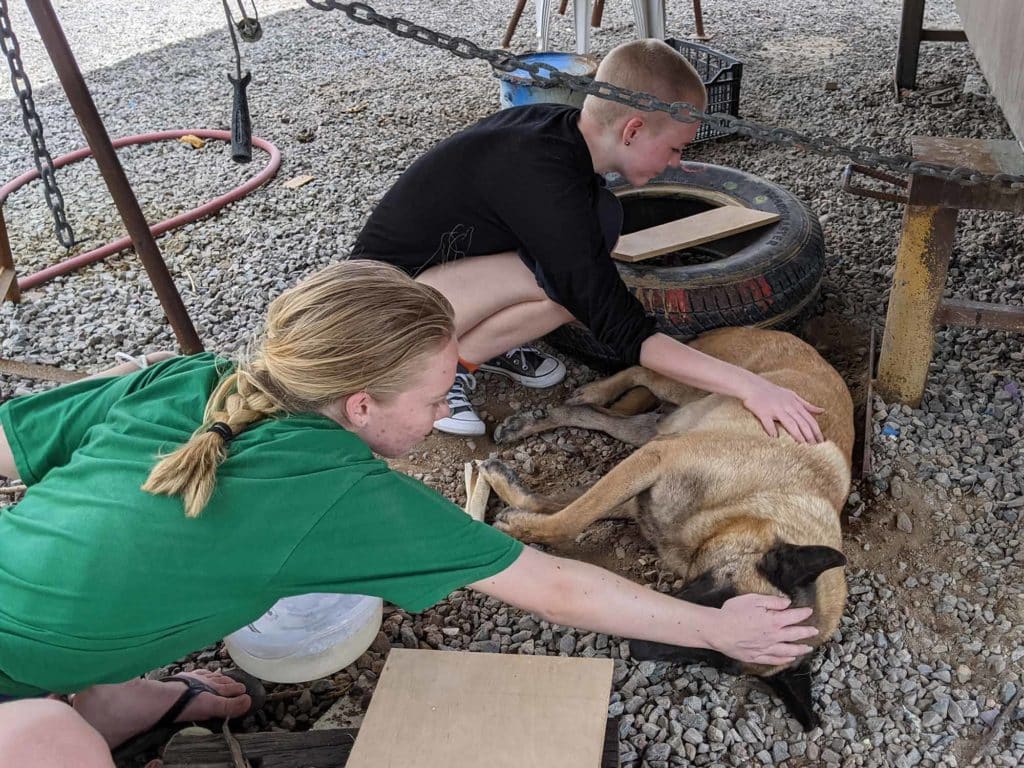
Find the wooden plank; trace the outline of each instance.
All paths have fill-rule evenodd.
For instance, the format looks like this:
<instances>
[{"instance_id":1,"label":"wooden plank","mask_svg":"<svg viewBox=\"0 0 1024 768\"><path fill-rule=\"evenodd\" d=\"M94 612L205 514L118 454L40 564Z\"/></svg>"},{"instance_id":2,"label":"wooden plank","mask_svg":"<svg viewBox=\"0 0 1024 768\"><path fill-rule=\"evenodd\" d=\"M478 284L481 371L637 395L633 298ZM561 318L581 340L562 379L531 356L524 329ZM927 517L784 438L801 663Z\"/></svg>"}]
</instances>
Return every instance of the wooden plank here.
<instances>
[{"instance_id":1,"label":"wooden plank","mask_svg":"<svg viewBox=\"0 0 1024 768\"><path fill-rule=\"evenodd\" d=\"M323 731L235 734L245 756L263 768L345 768L358 729L328 729ZM162 756L163 768L236 768L225 740L219 735L193 736L176 735L167 745ZM620 768L618 735L619 717L606 719L601 768Z\"/></svg>"},{"instance_id":2,"label":"wooden plank","mask_svg":"<svg viewBox=\"0 0 1024 768\"><path fill-rule=\"evenodd\" d=\"M0 375L9 375L24 378L68 383L85 378L87 374L76 371L71 371L47 365L30 363L0 358Z\"/></svg>"},{"instance_id":3,"label":"wooden plank","mask_svg":"<svg viewBox=\"0 0 1024 768\"><path fill-rule=\"evenodd\" d=\"M954 299L944 299L935 314L935 324L940 325L949 325L967 327L978 327L1019 332L1024 330L1024 308L1001 304Z\"/></svg>"},{"instance_id":4,"label":"wooden plank","mask_svg":"<svg viewBox=\"0 0 1024 768\"><path fill-rule=\"evenodd\" d=\"M969 2L965 0L956 0L956 5L970 44L995 97L1002 109L1007 122L1019 142L1024 146L1024 47L1020 43L1024 36L1024 16L1021 12L1021 0L985 0L981 2Z\"/></svg>"},{"instance_id":5,"label":"wooden plank","mask_svg":"<svg viewBox=\"0 0 1024 768\"><path fill-rule=\"evenodd\" d=\"M388 657L348 762L348 768L476 768L484 763L490 768L520 768L524 766L558 766L562 768L593 768L602 764L613 662L609 659L597 659L393 649Z\"/></svg>"},{"instance_id":6,"label":"wooden plank","mask_svg":"<svg viewBox=\"0 0 1024 768\"><path fill-rule=\"evenodd\" d=\"M0 302L9 298L13 301L17 301L18 297L11 290L12 285L17 289L16 277L16 273L13 268L0 266Z\"/></svg>"},{"instance_id":7,"label":"wooden plank","mask_svg":"<svg viewBox=\"0 0 1024 768\"><path fill-rule=\"evenodd\" d=\"M234 734L246 758L259 763L265 768L287 768L291 765L295 768L345 768L357 729L329 729L296 733L284 732L244 733ZM176 736L167 744L162 757L165 768L204 766L208 768L233 768L234 764L226 740L219 734L204 736Z\"/></svg>"},{"instance_id":8,"label":"wooden plank","mask_svg":"<svg viewBox=\"0 0 1024 768\"><path fill-rule=\"evenodd\" d=\"M314 180L314 176L306 174L308 175L300 175L283 182L282 186L292 190L297 189Z\"/></svg>"},{"instance_id":9,"label":"wooden plank","mask_svg":"<svg viewBox=\"0 0 1024 768\"><path fill-rule=\"evenodd\" d=\"M779 220L780 215L739 206L727 205L660 225L624 235L619 240L611 256L617 260L631 263L707 242L770 224Z\"/></svg>"}]
</instances>

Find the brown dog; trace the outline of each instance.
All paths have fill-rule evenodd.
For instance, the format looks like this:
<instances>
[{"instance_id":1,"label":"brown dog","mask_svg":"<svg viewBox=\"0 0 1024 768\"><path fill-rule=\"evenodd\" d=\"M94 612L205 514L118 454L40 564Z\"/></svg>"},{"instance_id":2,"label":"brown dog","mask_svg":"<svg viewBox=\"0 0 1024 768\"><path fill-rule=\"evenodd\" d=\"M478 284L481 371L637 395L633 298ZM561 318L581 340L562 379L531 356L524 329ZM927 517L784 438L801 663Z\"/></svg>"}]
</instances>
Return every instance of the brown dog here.
<instances>
[{"instance_id":1,"label":"brown dog","mask_svg":"<svg viewBox=\"0 0 1024 768\"><path fill-rule=\"evenodd\" d=\"M827 442L816 445L798 444L786 434L773 439L737 398L698 391L637 366L582 388L562 407L551 408L545 417L513 415L495 432L497 442L507 442L565 425L595 429L637 446L637 450L567 506L528 491L509 468L494 459L480 467L500 498L517 509L506 513L494 524L523 541L553 544L570 542L598 519L635 518L644 537L655 546L664 564L679 573L687 583L677 597L716 607L739 593L786 594L796 606L813 606L812 622L820 633L808 643L819 646L837 630L847 597L839 515L849 493L854 432L852 399L840 375L810 346L790 334L753 328L729 328L705 334L692 343L693 348L758 374L826 409L818 420ZM631 642L633 657L711 663L734 672L747 672L765 679L806 729L818 722L811 705L809 675L799 662L786 668L736 663L715 652L636 641ZM676 406L667 412L648 410L659 401Z\"/></svg>"}]
</instances>

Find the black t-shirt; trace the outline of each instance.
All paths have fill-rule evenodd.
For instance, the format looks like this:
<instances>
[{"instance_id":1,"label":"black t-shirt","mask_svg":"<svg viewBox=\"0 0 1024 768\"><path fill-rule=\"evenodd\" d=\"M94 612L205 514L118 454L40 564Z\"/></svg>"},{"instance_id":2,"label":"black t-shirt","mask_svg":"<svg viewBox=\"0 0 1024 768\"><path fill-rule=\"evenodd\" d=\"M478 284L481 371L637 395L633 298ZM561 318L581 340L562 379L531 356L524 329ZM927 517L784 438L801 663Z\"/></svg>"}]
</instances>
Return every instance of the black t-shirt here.
<instances>
[{"instance_id":1,"label":"black t-shirt","mask_svg":"<svg viewBox=\"0 0 1024 768\"><path fill-rule=\"evenodd\" d=\"M414 275L433 265L461 258L516 250L547 295L585 323L598 339L617 350L625 363L638 363L641 343L655 332L655 321L624 285L609 254L612 243L605 243L596 205L604 179L595 173L587 146L577 126L580 110L559 105L534 105L503 110L444 140L420 157L404 172L370 216L356 242L352 257L386 261Z\"/></svg>"}]
</instances>

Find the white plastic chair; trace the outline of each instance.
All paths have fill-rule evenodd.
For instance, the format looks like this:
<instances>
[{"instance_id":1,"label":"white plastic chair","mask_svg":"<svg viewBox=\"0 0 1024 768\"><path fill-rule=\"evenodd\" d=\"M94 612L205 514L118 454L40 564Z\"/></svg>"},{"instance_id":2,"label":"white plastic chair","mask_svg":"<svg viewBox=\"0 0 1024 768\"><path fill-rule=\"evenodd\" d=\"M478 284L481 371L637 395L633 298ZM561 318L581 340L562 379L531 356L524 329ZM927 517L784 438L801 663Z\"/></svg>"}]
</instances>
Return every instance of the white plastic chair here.
<instances>
[{"instance_id":1,"label":"white plastic chair","mask_svg":"<svg viewBox=\"0 0 1024 768\"><path fill-rule=\"evenodd\" d=\"M665 39L665 0L631 0L638 38L654 37L660 39ZM576 34L576 53L585 54L589 52L589 38L591 11L591 0L573 0L573 11ZM551 0L536 0L537 14L537 51L548 51L549 23Z\"/></svg>"}]
</instances>

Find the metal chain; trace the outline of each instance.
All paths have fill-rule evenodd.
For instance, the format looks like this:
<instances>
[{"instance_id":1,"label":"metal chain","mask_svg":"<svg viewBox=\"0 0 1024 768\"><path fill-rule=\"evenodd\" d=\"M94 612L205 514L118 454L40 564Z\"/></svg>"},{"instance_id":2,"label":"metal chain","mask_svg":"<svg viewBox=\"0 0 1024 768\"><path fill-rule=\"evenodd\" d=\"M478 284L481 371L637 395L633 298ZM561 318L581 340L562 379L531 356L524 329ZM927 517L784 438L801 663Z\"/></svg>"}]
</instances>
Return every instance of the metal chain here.
<instances>
[{"instance_id":1,"label":"metal chain","mask_svg":"<svg viewBox=\"0 0 1024 768\"><path fill-rule=\"evenodd\" d=\"M1013 193L1024 191L1024 176L1003 173L988 175L971 168L950 166L920 161L906 154L886 155L871 147L861 145L847 146L830 136L809 136L790 129L768 127L727 114L706 113L684 102L666 103L649 94L630 90L587 77L565 73L549 65L526 61L506 51L483 48L469 40L433 31L402 18L382 15L365 3L336 0L305 0L312 8L324 11L339 10L358 23L382 27L395 35L447 51L463 59L482 59L503 73L524 70L539 84L556 84L645 111L660 111L683 123L702 121L713 128L773 144L808 150L827 157L848 158L861 165L886 169L903 174L931 176L970 186L988 184L1002 192Z\"/></svg>"},{"instance_id":2,"label":"metal chain","mask_svg":"<svg viewBox=\"0 0 1024 768\"><path fill-rule=\"evenodd\" d=\"M43 185L44 197L53 217L56 236L63 247L70 248L77 243L64 209L64 199L56 181L54 164L45 143L43 127L35 106L30 82L24 70L20 54L20 47L11 27L7 0L0 0L0 48L7 59L11 74L11 82L21 106L23 124L32 144L33 159Z\"/></svg>"}]
</instances>

